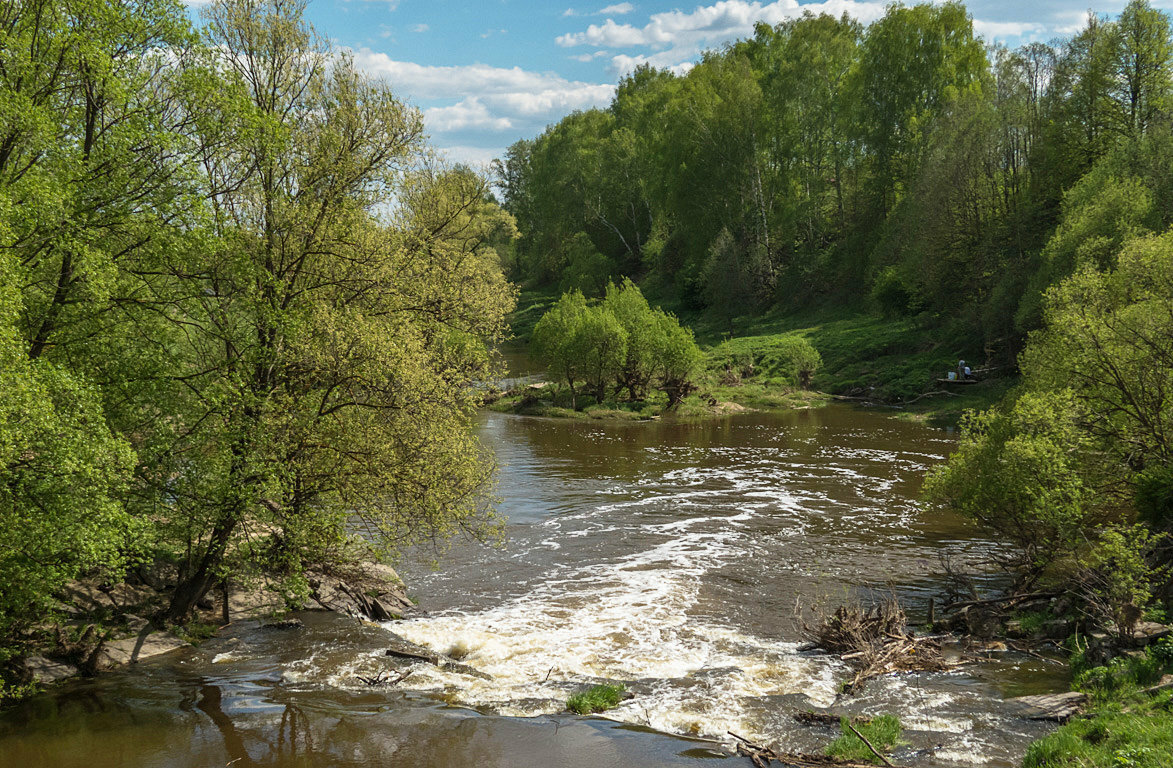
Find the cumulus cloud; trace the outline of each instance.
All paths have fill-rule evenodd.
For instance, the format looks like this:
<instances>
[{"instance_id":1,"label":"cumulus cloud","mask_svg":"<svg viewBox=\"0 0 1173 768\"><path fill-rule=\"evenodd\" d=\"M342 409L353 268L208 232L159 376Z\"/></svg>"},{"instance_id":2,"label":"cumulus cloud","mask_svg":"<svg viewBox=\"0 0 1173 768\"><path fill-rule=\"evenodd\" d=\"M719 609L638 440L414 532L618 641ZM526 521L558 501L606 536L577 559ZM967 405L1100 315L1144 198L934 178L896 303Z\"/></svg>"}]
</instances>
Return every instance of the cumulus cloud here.
<instances>
[{"instance_id":1,"label":"cumulus cloud","mask_svg":"<svg viewBox=\"0 0 1173 768\"><path fill-rule=\"evenodd\" d=\"M1016 22L1000 22L975 19L973 25L975 32L979 35L987 39L1022 38L1028 38L1040 36L1047 32L1047 26L1040 24Z\"/></svg>"},{"instance_id":2,"label":"cumulus cloud","mask_svg":"<svg viewBox=\"0 0 1173 768\"><path fill-rule=\"evenodd\" d=\"M621 2L621 3L610 5L603 8L598 11L598 15L606 15L610 14L617 15L623 15L628 14L634 11L634 6L629 2Z\"/></svg>"},{"instance_id":3,"label":"cumulus cloud","mask_svg":"<svg viewBox=\"0 0 1173 768\"><path fill-rule=\"evenodd\" d=\"M477 97L468 97L453 105L449 106L428 108L423 111L425 123L432 132L447 133L465 130L504 131L513 128L513 122L507 117L492 113L486 105Z\"/></svg>"},{"instance_id":4,"label":"cumulus cloud","mask_svg":"<svg viewBox=\"0 0 1173 768\"><path fill-rule=\"evenodd\" d=\"M461 146L466 150L460 156L461 161L470 161L473 153L468 148L487 143L508 144L517 136L534 135L569 112L607 105L613 97L614 85L569 80L556 74L528 71L519 67L505 68L478 64L454 66L429 66L392 59L388 55L363 48L351 53L357 66L373 76L386 80L400 96L424 107L422 111L427 129L441 146ZM482 155L490 157L500 153L497 148L483 150Z\"/></svg>"},{"instance_id":5,"label":"cumulus cloud","mask_svg":"<svg viewBox=\"0 0 1173 768\"><path fill-rule=\"evenodd\" d=\"M836 16L846 13L866 23L879 18L884 13L884 3L861 0L829 0L801 5L795 0L780 0L766 4L744 0L721 0L713 5L699 6L689 13L677 10L652 15L646 25L640 27L607 19L603 24L591 24L585 31L565 34L556 38L557 44L564 47L586 45L611 48L650 47L657 50L672 48L697 52L701 47L714 45L752 34L754 24L760 22L775 24L808 11L816 14L825 12Z\"/></svg>"},{"instance_id":6,"label":"cumulus cloud","mask_svg":"<svg viewBox=\"0 0 1173 768\"><path fill-rule=\"evenodd\" d=\"M428 24L424 23L420 23L413 26L411 31L418 33L428 32L430 28Z\"/></svg>"}]
</instances>

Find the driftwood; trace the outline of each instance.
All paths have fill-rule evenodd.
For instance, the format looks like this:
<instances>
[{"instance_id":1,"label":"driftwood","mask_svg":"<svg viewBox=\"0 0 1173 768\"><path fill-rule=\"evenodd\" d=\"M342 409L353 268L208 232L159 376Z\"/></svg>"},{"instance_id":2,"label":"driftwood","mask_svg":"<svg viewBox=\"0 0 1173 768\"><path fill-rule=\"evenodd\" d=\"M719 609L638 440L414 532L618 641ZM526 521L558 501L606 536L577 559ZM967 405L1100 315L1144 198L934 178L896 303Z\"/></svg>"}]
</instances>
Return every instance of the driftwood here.
<instances>
[{"instance_id":1,"label":"driftwood","mask_svg":"<svg viewBox=\"0 0 1173 768\"><path fill-rule=\"evenodd\" d=\"M873 768L872 764L841 760L830 756L779 752L752 742L732 732L726 732L737 740L736 753L740 756L748 757L756 768L766 768L773 762L793 768L825 768L830 765L839 768Z\"/></svg>"},{"instance_id":2,"label":"driftwood","mask_svg":"<svg viewBox=\"0 0 1173 768\"><path fill-rule=\"evenodd\" d=\"M843 686L844 693L854 693L866 680L893 673L919 671L939 672L955 668L962 664L945 662L939 636L917 635L909 631L907 617L899 602L893 596L865 608L859 603L842 605L829 615L816 616L817 620L813 625L802 620L801 627L819 648L837 655L855 669L854 677Z\"/></svg>"},{"instance_id":3,"label":"driftwood","mask_svg":"<svg viewBox=\"0 0 1173 768\"><path fill-rule=\"evenodd\" d=\"M492 676L466 664L461 663L446 655L434 652L423 646L411 642L397 635L391 634L390 638L392 645L384 651L386 656L391 656L413 661L420 661L432 664L443 669L486 680L493 680Z\"/></svg>"},{"instance_id":4,"label":"driftwood","mask_svg":"<svg viewBox=\"0 0 1173 768\"><path fill-rule=\"evenodd\" d=\"M389 686L398 684L414 673L413 670L409 670L393 678L392 679L389 672L380 672L374 676L370 677L362 676L355 676L358 680L369 686Z\"/></svg>"},{"instance_id":5,"label":"driftwood","mask_svg":"<svg viewBox=\"0 0 1173 768\"><path fill-rule=\"evenodd\" d=\"M808 711L800 711L793 714L794 719L801 724L813 726L829 726L838 727L842 720L842 716L829 713L819 713ZM872 722L872 718L864 716L851 717L851 722L866 725Z\"/></svg>"}]
</instances>

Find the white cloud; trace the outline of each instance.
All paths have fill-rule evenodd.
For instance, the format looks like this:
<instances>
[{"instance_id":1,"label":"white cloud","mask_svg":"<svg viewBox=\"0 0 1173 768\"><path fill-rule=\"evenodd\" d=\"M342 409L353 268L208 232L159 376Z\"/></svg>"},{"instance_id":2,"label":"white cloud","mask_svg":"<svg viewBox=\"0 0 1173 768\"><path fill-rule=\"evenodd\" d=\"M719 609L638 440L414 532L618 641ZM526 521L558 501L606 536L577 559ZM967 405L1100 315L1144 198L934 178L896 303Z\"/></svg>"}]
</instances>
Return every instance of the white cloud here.
<instances>
[{"instance_id":1,"label":"white cloud","mask_svg":"<svg viewBox=\"0 0 1173 768\"><path fill-rule=\"evenodd\" d=\"M555 38L558 45L565 47L588 45L596 47L623 48L646 46L658 50L674 48L694 54L702 48L715 45L752 34L754 24L760 22L775 24L808 11L815 14L828 13L837 16L846 13L867 24L884 14L884 3L864 0L829 0L801 5L795 0L779 0L766 4L744 0L720 0L712 5L700 6L689 12L675 11L653 14L643 27L617 23L609 19L600 25L592 24L585 31L566 34Z\"/></svg>"},{"instance_id":2,"label":"white cloud","mask_svg":"<svg viewBox=\"0 0 1173 768\"><path fill-rule=\"evenodd\" d=\"M428 66L392 59L385 54L364 48L351 52L357 66L373 76L386 80L400 96L414 103L425 105L423 112L427 129L434 134L455 134L453 144L470 145L483 134L533 135L569 112L608 105L614 94L614 85L569 80L553 73L538 73L516 67L504 68L479 64L456 66Z\"/></svg>"},{"instance_id":3,"label":"white cloud","mask_svg":"<svg viewBox=\"0 0 1173 768\"><path fill-rule=\"evenodd\" d=\"M624 15L633 12L636 7L629 2L623 2L607 6L595 12L580 12L573 8L568 8L561 14L564 17L602 16L610 14L617 15Z\"/></svg>"},{"instance_id":4,"label":"white cloud","mask_svg":"<svg viewBox=\"0 0 1173 768\"><path fill-rule=\"evenodd\" d=\"M411 31L418 33L423 33L429 31L430 28L428 24L424 23L420 23L413 26Z\"/></svg>"},{"instance_id":5,"label":"white cloud","mask_svg":"<svg viewBox=\"0 0 1173 768\"><path fill-rule=\"evenodd\" d=\"M489 148L463 145L446 146L440 150L450 161L467 165L476 168L488 166L494 158L504 157L506 147L493 147Z\"/></svg>"},{"instance_id":6,"label":"white cloud","mask_svg":"<svg viewBox=\"0 0 1173 768\"><path fill-rule=\"evenodd\" d=\"M1041 24L1013 22L999 22L974 19L973 24L974 32L988 40L1010 38L1025 38L1044 34L1047 30L1046 26Z\"/></svg>"},{"instance_id":7,"label":"white cloud","mask_svg":"<svg viewBox=\"0 0 1173 768\"><path fill-rule=\"evenodd\" d=\"M487 106L474 96L466 98L451 106L427 108L423 112L426 126L432 131L443 133L467 130L505 131L514 127L510 118L491 113Z\"/></svg>"}]
</instances>

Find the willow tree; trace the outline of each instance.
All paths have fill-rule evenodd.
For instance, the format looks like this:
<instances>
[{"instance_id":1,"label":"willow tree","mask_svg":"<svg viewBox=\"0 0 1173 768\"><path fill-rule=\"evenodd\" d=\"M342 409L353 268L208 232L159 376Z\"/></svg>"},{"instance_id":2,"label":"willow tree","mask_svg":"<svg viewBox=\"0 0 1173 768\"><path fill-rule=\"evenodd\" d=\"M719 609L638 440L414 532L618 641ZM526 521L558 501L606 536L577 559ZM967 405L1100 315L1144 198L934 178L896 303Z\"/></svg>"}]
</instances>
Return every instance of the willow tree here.
<instances>
[{"instance_id":1,"label":"willow tree","mask_svg":"<svg viewBox=\"0 0 1173 768\"><path fill-rule=\"evenodd\" d=\"M198 233L199 246L175 251L155 289L170 302L164 314L174 330L167 351L172 374L165 383L169 414L148 480L151 515L164 519L165 536L182 554L180 581L168 613L178 620L230 569L242 564L297 577L309 563L330 563L354 535L383 548L464 529L485 530L490 469L468 428L476 397L471 383L491 373L485 342L500 336L512 298L490 243L513 224L487 197L483 182L469 173L442 168L428 157L420 114L317 40L303 20L300 0L219 0L207 9L209 70L220 78L219 113L197 120L209 212Z\"/></svg>"}]
</instances>

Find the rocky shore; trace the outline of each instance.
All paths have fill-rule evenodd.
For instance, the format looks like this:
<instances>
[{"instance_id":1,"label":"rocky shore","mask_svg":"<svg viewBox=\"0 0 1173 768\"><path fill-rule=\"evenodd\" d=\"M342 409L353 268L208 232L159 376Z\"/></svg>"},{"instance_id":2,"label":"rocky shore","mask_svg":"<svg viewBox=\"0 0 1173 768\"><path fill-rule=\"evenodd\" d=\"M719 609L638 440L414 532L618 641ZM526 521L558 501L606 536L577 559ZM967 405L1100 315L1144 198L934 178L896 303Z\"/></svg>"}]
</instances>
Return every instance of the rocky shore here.
<instances>
[{"instance_id":1,"label":"rocky shore","mask_svg":"<svg viewBox=\"0 0 1173 768\"><path fill-rule=\"evenodd\" d=\"M161 562L133 571L124 583L106 584L96 580L71 581L58 596L58 619L38 627L42 641L38 650L19 661L25 683L51 684L76 676L88 676L178 651L240 621L255 621L279 628L298 627L297 619L282 619L292 610L330 611L369 621L388 621L410 613L414 607L398 574L389 565L361 562L328 571L312 570L305 574L310 593L305 601L293 601L277 582L262 578L245 584L229 583L211 593L199 605L193 620L184 626L166 626L153 618L162 612L178 579L174 566Z\"/></svg>"}]
</instances>

